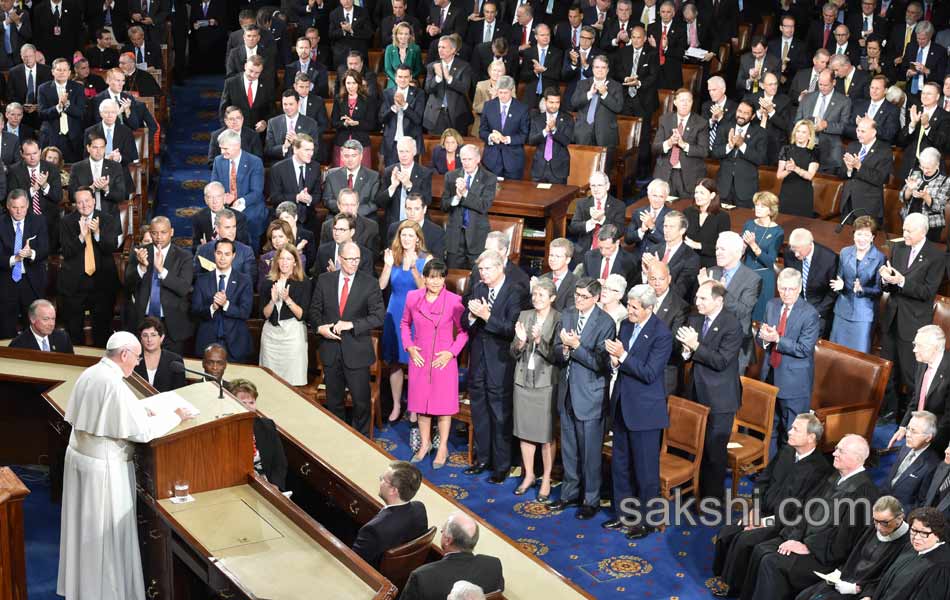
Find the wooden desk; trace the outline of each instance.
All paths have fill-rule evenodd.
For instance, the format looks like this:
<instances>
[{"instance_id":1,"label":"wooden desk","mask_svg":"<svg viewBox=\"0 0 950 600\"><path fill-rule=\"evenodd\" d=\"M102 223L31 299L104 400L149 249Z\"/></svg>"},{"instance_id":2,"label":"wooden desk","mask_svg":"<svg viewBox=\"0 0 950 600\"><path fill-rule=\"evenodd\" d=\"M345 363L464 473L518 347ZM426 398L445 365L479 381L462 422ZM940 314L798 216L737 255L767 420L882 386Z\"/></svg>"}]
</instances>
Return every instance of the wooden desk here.
<instances>
[{"instance_id":1,"label":"wooden desk","mask_svg":"<svg viewBox=\"0 0 950 600\"><path fill-rule=\"evenodd\" d=\"M538 189L536 182L516 180L500 181L498 191L489 212L491 214L545 219L545 256L552 240L559 237L565 237L568 208L579 190L578 186L554 184L550 189ZM435 172L432 179L432 190L433 206L440 207L444 186L444 176Z\"/></svg>"},{"instance_id":2,"label":"wooden desk","mask_svg":"<svg viewBox=\"0 0 950 600\"><path fill-rule=\"evenodd\" d=\"M259 391L258 411L275 421L283 438L291 473L310 488L319 491L360 524L369 521L382 506L378 496L378 475L384 471L393 457L352 429L322 407L312 403L266 369L252 365L230 364L226 372L227 379L246 378L254 382ZM430 524L441 525L453 511L465 511L480 523L480 535L477 552L497 556L504 565L506 583L505 598L515 600L592 598L575 584L534 556L525 552L519 544L443 493L432 483L425 480L416 497L426 505ZM70 367L69 362L79 359L63 355L57 364L37 363L11 360L3 357L11 350L0 348L0 377L8 378L11 373L25 380L62 382L47 392L47 396L64 407L77 377L84 367ZM149 540L151 532L159 528L158 523L142 523L139 537L154 545L162 545L162 540ZM101 356L102 350L76 346L77 355ZM188 359L185 364L192 368L200 368L200 360Z\"/></svg>"}]
</instances>

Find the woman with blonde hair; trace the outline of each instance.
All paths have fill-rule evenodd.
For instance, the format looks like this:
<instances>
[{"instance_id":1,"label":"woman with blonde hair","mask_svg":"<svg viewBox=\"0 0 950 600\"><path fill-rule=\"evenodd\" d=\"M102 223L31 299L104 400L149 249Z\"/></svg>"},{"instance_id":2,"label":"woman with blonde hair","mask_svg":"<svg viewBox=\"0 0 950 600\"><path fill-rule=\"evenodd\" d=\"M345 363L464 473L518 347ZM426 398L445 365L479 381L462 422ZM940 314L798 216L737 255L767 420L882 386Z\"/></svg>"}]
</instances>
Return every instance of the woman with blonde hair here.
<instances>
[{"instance_id":1,"label":"woman with blonde hair","mask_svg":"<svg viewBox=\"0 0 950 600\"><path fill-rule=\"evenodd\" d=\"M403 21L394 25L392 32L392 43L385 49L384 58L384 69L388 77L387 88L396 87L395 78L396 68L403 64L409 67L413 80L422 73L421 48L416 44L412 26L407 22Z\"/></svg>"},{"instance_id":2,"label":"woman with blonde hair","mask_svg":"<svg viewBox=\"0 0 950 600\"><path fill-rule=\"evenodd\" d=\"M500 78L506 74L506 69L505 64L501 61L492 61L489 65L487 71L488 79L480 81L476 84L475 92L472 106L475 120L470 130L472 136L477 136L480 124L480 117L482 113L485 102L494 99L497 94L497 85Z\"/></svg>"},{"instance_id":3,"label":"woman with blonde hair","mask_svg":"<svg viewBox=\"0 0 950 600\"><path fill-rule=\"evenodd\" d=\"M446 128L441 135L440 143L433 148L431 159L432 163L431 165L438 173L443 175L460 167L459 152L464 143L462 135L456 130L452 128Z\"/></svg>"},{"instance_id":4,"label":"woman with blonde hair","mask_svg":"<svg viewBox=\"0 0 950 600\"><path fill-rule=\"evenodd\" d=\"M789 143L780 150L776 178L782 182L779 197L779 209L781 213L812 218L814 211L814 203L812 181L819 168L819 151L814 123L806 118L797 122L791 131Z\"/></svg>"},{"instance_id":5,"label":"woman with blonde hair","mask_svg":"<svg viewBox=\"0 0 950 600\"><path fill-rule=\"evenodd\" d=\"M260 347L260 366L269 368L292 385L298 386L307 384L308 351L306 317L311 295L311 280L306 277L300 254L293 244L285 243L276 253L260 291L260 302L266 302L262 307L262 316L265 321L262 329Z\"/></svg>"},{"instance_id":6,"label":"woman with blonde hair","mask_svg":"<svg viewBox=\"0 0 950 600\"><path fill-rule=\"evenodd\" d=\"M379 286L382 291L391 286L391 290L384 323L380 354L382 359L389 364L391 371L389 376L393 399L393 406L388 422L393 423L399 419L404 381L403 365L408 365L409 355L402 343L400 325L405 307L407 295L410 291L424 287L424 280L421 274L425 263L431 258L426 247L422 230L417 222L406 220L399 224L391 246L384 251L384 265L379 280Z\"/></svg>"},{"instance_id":7,"label":"woman with blonde hair","mask_svg":"<svg viewBox=\"0 0 950 600\"><path fill-rule=\"evenodd\" d=\"M755 321L764 321L766 305L775 295L776 276L774 266L779 250L784 242L784 230L774 221L779 212L779 200L772 192L758 192L753 196L754 218L748 220L743 226L742 237L747 246L742 262L758 274L762 281L761 291L751 317Z\"/></svg>"}]
</instances>

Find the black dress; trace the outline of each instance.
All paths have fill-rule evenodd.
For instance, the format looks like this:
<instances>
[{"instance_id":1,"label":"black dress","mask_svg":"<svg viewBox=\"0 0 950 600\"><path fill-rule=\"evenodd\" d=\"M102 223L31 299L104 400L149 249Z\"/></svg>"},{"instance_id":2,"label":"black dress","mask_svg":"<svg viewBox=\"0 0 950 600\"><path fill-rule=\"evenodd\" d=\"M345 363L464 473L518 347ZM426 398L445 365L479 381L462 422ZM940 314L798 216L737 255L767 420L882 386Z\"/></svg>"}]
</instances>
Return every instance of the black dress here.
<instances>
[{"instance_id":1,"label":"black dress","mask_svg":"<svg viewBox=\"0 0 950 600\"><path fill-rule=\"evenodd\" d=\"M813 189L812 182L802 178L798 174L793 172L786 176L782 183L779 196L779 213L800 216L813 218L814 208ZM819 163L819 154L817 146L812 149L795 145L786 145L779 151L779 161L785 161L792 159L798 167L807 170L810 163Z\"/></svg>"},{"instance_id":2,"label":"black dress","mask_svg":"<svg viewBox=\"0 0 950 600\"><path fill-rule=\"evenodd\" d=\"M720 232L731 231L731 220L726 211L722 210L714 214L708 214L706 219L700 227L699 209L695 206L689 206L683 211L687 221L686 237L703 245L697 252L700 256L701 266L706 268L716 266L715 247Z\"/></svg>"}]
</instances>

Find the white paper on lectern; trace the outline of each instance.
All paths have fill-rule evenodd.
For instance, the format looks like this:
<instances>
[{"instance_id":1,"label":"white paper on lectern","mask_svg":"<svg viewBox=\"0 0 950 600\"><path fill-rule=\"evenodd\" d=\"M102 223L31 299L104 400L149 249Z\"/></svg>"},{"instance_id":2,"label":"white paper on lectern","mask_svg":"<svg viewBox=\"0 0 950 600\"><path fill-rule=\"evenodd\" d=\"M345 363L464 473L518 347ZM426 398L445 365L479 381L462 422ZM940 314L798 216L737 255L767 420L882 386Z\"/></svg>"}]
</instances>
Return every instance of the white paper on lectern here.
<instances>
[{"instance_id":1,"label":"white paper on lectern","mask_svg":"<svg viewBox=\"0 0 950 600\"><path fill-rule=\"evenodd\" d=\"M174 413L177 409L182 408L191 416L196 416L200 414L200 410L177 393L172 391L157 394L141 400L146 409L157 415L170 413Z\"/></svg>"}]
</instances>

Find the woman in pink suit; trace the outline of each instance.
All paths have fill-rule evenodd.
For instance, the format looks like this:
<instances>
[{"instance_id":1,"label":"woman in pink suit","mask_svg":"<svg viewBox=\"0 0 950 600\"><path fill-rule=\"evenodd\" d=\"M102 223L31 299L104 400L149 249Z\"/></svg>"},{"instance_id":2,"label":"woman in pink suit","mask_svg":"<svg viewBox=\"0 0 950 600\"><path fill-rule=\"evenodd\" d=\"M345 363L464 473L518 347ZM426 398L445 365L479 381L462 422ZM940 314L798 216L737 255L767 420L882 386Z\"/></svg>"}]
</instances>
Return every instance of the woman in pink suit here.
<instances>
[{"instance_id":1,"label":"woman in pink suit","mask_svg":"<svg viewBox=\"0 0 950 600\"><path fill-rule=\"evenodd\" d=\"M407 296L401 322L402 341L409 356L408 410L417 413L421 442L419 452L411 459L412 463L420 462L431 450L431 418L436 415L441 442L433 462L434 470L444 467L448 454L447 441L450 433L451 417L458 412L458 357L468 340L468 336L461 326L460 320L464 309L460 296L445 289L446 264L438 258L427 262L423 270L424 288L410 291Z\"/></svg>"}]
</instances>

